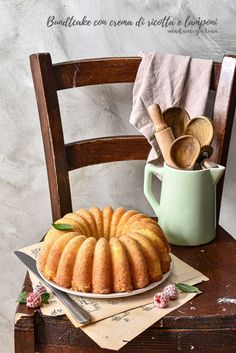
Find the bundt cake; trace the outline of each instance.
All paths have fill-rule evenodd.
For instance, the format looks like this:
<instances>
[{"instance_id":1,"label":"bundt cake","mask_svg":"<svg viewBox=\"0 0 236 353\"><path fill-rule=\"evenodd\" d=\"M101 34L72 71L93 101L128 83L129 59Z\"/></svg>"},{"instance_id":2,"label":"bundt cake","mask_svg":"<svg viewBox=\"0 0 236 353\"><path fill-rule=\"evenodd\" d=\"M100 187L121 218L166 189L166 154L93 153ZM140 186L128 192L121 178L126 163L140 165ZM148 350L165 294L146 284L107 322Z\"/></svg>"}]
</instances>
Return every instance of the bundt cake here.
<instances>
[{"instance_id":1,"label":"bundt cake","mask_svg":"<svg viewBox=\"0 0 236 353\"><path fill-rule=\"evenodd\" d=\"M72 213L67 214L55 223L61 225L62 231L52 227L46 234L38 260L39 269L47 279L53 281L61 286L82 292L90 292L103 294L128 291L144 287L153 282L160 280L169 269L171 260L169 244L157 222L145 215L133 210L127 210L121 207L114 210L109 205L102 210L96 207L87 210L82 208Z\"/></svg>"}]
</instances>

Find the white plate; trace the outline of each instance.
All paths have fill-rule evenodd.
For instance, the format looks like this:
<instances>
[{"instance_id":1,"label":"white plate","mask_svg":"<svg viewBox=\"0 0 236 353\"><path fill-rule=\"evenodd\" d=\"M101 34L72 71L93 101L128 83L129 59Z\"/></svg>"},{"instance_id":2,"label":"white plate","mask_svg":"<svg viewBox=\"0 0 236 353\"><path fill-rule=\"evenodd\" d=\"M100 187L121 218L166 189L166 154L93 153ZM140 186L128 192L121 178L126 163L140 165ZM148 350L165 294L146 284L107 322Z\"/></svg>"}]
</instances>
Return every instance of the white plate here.
<instances>
[{"instance_id":1,"label":"white plate","mask_svg":"<svg viewBox=\"0 0 236 353\"><path fill-rule=\"evenodd\" d=\"M169 276L171 272L173 264L173 257L172 259L169 271L163 275L163 278L159 281L152 283L147 286L143 288L134 290L129 292L125 292L106 294L88 293L76 291L60 286L53 282L45 278L43 274L40 272L38 268L37 268L42 278L49 284L53 287L58 289L68 294L84 297L96 299L110 299L127 297L143 293L152 289L156 287L166 280Z\"/></svg>"}]
</instances>

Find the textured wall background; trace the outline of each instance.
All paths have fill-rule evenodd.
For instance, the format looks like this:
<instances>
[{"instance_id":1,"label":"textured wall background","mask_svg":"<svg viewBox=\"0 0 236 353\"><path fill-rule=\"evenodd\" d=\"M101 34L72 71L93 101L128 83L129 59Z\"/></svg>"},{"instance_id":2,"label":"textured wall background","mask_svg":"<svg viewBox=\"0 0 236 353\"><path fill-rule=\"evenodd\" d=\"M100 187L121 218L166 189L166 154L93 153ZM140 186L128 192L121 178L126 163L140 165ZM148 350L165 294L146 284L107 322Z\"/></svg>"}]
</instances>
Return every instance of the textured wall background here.
<instances>
[{"instance_id":1,"label":"textured wall background","mask_svg":"<svg viewBox=\"0 0 236 353\"><path fill-rule=\"evenodd\" d=\"M15 302L25 270L12 255L12 251L38 241L49 226L51 219L49 195L41 135L28 57L33 52L50 52L54 62L83 58L95 57L136 55L141 51L156 51L188 55L221 61L224 54L236 52L235 1L205 0L160 1L152 0L123 0L117 1L105 0L101 2L72 0L62 1L34 1L24 0L12 1L0 0L1 23L0 40L1 77L0 82L0 118L1 122L0 147L0 174L1 254L0 258L1 276L1 313L0 317L1 331L1 345L6 353L12 351L12 331ZM127 122L131 109L132 85L107 86L83 88L59 93L61 103L66 142L76 139L115 134L137 133ZM114 206L123 205L129 207L134 207L147 212L151 212L142 192L144 162L126 162L87 168L71 174L74 207L110 204ZM141 15L145 18L161 18L167 15L182 19L189 15L193 18L213 19L218 18L217 34L169 34L165 28L144 26L139 28L133 27L74 27L70 28L45 26L49 15L61 19L71 16L80 19L85 15L93 20L97 18L137 20ZM236 168L234 162L236 155L236 135L234 126L226 175L224 193L220 223L232 234L236 235L236 198L235 194L236 180Z\"/></svg>"}]
</instances>

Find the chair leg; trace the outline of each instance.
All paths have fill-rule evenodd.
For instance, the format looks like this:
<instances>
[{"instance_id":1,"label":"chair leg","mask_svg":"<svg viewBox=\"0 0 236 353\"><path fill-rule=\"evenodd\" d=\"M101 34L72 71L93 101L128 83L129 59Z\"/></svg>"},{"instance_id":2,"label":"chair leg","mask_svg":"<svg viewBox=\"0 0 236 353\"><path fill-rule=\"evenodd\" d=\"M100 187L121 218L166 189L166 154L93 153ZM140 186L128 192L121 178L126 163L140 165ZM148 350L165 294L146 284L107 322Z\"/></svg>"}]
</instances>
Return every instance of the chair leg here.
<instances>
[{"instance_id":1,"label":"chair leg","mask_svg":"<svg viewBox=\"0 0 236 353\"><path fill-rule=\"evenodd\" d=\"M35 336L35 323L34 317L36 309L31 309L27 308L25 304L18 304L15 315L14 343L15 353L35 353L35 343L36 345ZM27 273L24 282L22 290L27 291L27 292L32 291L32 286L28 272Z\"/></svg>"},{"instance_id":2,"label":"chair leg","mask_svg":"<svg viewBox=\"0 0 236 353\"><path fill-rule=\"evenodd\" d=\"M31 316L24 316L19 319L15 324L14 339L15 353L35 353L35 340L34 321L34 317L33 315Z\"/></svg>"}]
</instances>

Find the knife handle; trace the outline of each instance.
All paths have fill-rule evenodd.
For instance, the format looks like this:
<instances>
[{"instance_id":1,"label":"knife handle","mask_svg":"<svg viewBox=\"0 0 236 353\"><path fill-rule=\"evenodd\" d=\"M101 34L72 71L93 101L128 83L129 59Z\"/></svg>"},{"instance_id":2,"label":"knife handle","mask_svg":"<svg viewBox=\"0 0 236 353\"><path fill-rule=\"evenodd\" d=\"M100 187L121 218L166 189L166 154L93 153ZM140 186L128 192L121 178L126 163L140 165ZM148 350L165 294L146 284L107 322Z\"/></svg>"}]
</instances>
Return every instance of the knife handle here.
<instances>
[{"instance_id":1,"label":"knife handle","mask_svg":"<svg viewBox=\"0 0 236 353\"><path fill-rule=\"evenodd\" d=\"M40 278L50 289L62 302L64 305L70 312L74 318L78 321L83 324L89 323L91 321L91 317L89 313L84 309L77 304L65 293L53 287L40 276Z\"/></svg>"}]
</instances>

